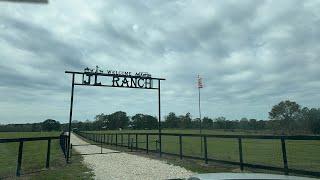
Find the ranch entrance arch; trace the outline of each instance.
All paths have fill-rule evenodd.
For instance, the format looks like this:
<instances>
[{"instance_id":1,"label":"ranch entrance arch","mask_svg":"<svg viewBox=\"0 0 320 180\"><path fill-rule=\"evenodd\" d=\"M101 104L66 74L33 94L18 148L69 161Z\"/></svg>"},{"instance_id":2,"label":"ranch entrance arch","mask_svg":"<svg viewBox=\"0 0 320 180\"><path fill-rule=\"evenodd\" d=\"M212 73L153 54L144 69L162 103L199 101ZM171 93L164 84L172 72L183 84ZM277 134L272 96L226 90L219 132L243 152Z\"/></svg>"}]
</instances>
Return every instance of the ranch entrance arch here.
<instances>
[{"instance_id":1,"label":"ranch entrance arch","mask_svg":"<svg viewBox=\"0 0 320 180\"><path fill-rule=\"evenodd\" d=\"M69 162L70 148L71 126L73 111L73 106L74 90L75 86L92 86L105 87L124 88L139 89L154 90L158 90L158 133L159 153L160 157L162 153L161 147L161 82L165 78L158 78L152 77L150 73L144 72L134 72L107 70L105 72L99 69L97 65L95 69L85 68L83 72L71 71L65 71L66 74L72 74L72 82L70 104L70 109L68 131L69 135L68 139L67 158L67 162ZM101 80L107 81L102 83ZM158 84L155 86L153 85Z\"/></svg>"}]
</instances>

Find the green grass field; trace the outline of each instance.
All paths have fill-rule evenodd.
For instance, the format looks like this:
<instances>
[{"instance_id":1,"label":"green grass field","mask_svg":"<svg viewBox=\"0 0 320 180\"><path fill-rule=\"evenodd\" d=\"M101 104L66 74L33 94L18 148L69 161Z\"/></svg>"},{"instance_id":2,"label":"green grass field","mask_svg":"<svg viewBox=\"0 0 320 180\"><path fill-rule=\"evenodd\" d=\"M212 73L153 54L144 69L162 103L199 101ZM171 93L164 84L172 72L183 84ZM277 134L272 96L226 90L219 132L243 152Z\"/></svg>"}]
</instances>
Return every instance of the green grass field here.
<instances>
[{"instance_id":1,"label":"green grass field","mask_svg":"<svg viewBox=\"0 0 320 180\"><path fill-rule=\"evenodd\" d=\"M245 163L268 165L279 167L283 167L281 144L280 140L245 139L243 139L243 157ZM320 141L301 141L287 140L286 143L287 155L289 168L296 169L300 169L320 172L320 158L319 154L320 150ZM209 138L207 139L208 145L208 157L214 159L234 161L239 161L238 143L237 139ZM199 137L182 137L183 145L183 154L188 155L201 157L201 142ZM162 139L163 151L166 152L179 154L179 137L167 136L163 136ZM235 135L246 134L267 134L266 132L242 131L236 131L204 130L203 133L208 134L231 134ZM164 133L199 133L199 130L163 130ZM156 150L156 145L155 140L158 138L157 135L149 136L149 149ZM146 135L138 135L138 142L146 142ZM122 130L121 133L132 132L157 132L156 130L150 131L151 130L143 131L130 131ZM120 131L95 131L95 133L120 133ZM137 147L145 148L145 143L139 143ZM123 136L123 143L128 143L127 136ZM120 135L118 138L118 143L122 142ZM135 136L131 136L135 140ZM115 142L115 138L114 136L113 142Z\"/></svg>"},{"instance_id":2,"label":"green grass field","mask_svg":"<svg viewBox=\"0 0 320 180\"><path fill-rule=\"evenodd\" d=\"M27 179L36 179L40 177L45 177L45 179L88 179L92 178L92 174L90 170L81 163L82 159L81 156L73 156L71 164L66 164L57 139L52 142L50 169L46 171L45 165L47 145L47 141L25 142L23 152L22 169L23 177ZM244 162L282 167L282 157L280 140L265 140L243 139L243 150ZM286 143L289 168L308 170L315 171L320 171L320 142L318 141L298 141L288 140ZM209 158L234 161L239 161L238 143L237 139L208 138L208 152ZM0 179L7 177L14 177L17 163L18 143L0 143ZM183 137L183 154L194 156L201 156L200 137ZM27 132L21 133L13 132L7 133L0 133L0 138L38 137L41 136L58 136L60 132ZM179 137L163 136L163 151L179 154ZM223 131L205 130L204 134L261 134L261 133L249 131ZM155 140L158 138L157 135L149 135L149 148L155 151L156 147ZM198 133L198 130L163 130L163 132L172 133ZM138 138L138 147L145 148L145 135L139 135ZM95 131L95 133L119 133L119 131ZM131 132L158 132L156 131L126 131L124 130L120 133ZM123 144L128 142L127 136L123 136ZM122 141L119 135L118 144ZM113 142L116 141L114 136ZM135 139L135 136L130 137ZM262 134L266 134L264 131Z\"/></svg>"},{"instance_id":3,"label":"green grass field","mask_svg":"<svg viewBox=\"0 0 320 180\"><path fill-rule=\"evenodd\" d=\"M90 170L81 164L81 157L79 156L73 159L73 164L66 164L65 159L59 145L59 140L53 140L51 146L51 158L49 171L45 169L47 146L47 141L41 141L25 142L24 144L22 162L22 177L29 179L36 179L40 177L47 179L83 179L90 179L91 175ZM0 179L9 177L14 179L17 165L17 159L19 143L0 143ZM52 136L58 136L61 132L0 132L0 138L14 138L29 137Z\"/></svg>"}]
</instances>

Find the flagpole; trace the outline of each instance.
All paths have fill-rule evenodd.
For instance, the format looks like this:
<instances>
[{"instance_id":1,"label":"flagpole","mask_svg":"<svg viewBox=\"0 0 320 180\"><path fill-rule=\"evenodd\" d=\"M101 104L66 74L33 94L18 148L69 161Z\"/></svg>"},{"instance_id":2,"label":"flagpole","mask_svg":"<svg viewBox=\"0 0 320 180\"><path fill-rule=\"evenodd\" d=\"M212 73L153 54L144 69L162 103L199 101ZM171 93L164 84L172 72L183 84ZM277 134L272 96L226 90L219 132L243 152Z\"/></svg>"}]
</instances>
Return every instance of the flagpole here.
<instances>
[{"instance_id":1,"label":"flagpole","mask_svg":"<svg viewBox=\"0 0 320 180\"><path fill-rule=\"evenodd\" d=\"M200 145L201 149L201 156L203 153L203 142L202 138L203 139L201 135L202 135L202 127L201 112L201 93L200 88L202 88L202 80L198 74L198 100L199 116L199 121L200 135L201 147Z\"/></svg>"},{"instance_id":2,"label":"flagpole","mask_svg":"<svg viewBox=\"0 0 320 180\"><path fill-rule=\"evenodd\" d=\"M200 135L202 135L202 125L201 114L201 103L200 102L201 98L200 87L198 88L199 96L199 116L200 130ZM201 156L203 153L203 147L202 136L201 137Z\"/></svg>"}]
</instances>

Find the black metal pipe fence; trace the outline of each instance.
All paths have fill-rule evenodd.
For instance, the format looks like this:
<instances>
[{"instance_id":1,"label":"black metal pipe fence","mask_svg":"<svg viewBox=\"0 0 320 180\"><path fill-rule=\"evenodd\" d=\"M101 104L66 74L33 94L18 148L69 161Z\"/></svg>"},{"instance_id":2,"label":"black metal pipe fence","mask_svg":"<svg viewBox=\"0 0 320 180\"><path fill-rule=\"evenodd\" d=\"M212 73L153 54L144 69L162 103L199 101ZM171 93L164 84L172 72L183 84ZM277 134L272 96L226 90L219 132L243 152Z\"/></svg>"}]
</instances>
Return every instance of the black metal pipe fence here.
<instances>
[{"instance_id":1,"label":"black metal pipe fence","mask_svg":"<svg viewBox=\"0 0 320 180\"><path fill-rule=\"evenodd\" d=\"M62 135L61 133L59 137L60 141L60 146L65 158L66 158L67 161L67 151L69 146L68 145L68 135L67 135L64 133L62 133Z\"/></svg>"},{"instance_id":2,"label":"black metal pipe fence","mask_svg":"<svg viewBox=\"0 0 320 180\"><path fill-rule=\"evenodd\" d=\"M66 155L67 147L68 147L67 142L68 136L62 133L60 136L43 137L39 137L21 138L14 138L0 139L0 143L8 143L19 142L19 146L18 153L17 161L16 176L20 176L21 175L21 171L23 152L24 142L37 141L46 141L48 142L47 146L46 161L45 167L48 168L49 168L50 164L50 158L51 152L50 154L51 148L51 141L56 139L60 139L60 145L66 159Z\"/></svg>"},{"instance_id":3,"label":"black metal pipe fence","mask_svg":"<svg viewBox=\"0 0 320 180\"><path fill-rule=\"evenodd\" d=\"M204 160L205 163L212 162L222 163L239 166L241 170L244 170L244 167L251 168L261 169L282 172L287 175L290 173L320 177L320 172L313 171L300 169L289 168L288 161L286 146L286 140L293 140L297 141L301 140L305 141L314 140L320 140L320 136L283 136L261 135L229 135L189 134L165 133L161 133L161 136L174 136L178 138L178 149L176 153L170 152L162 151L158 139L154 140L156 149L150 149L150 136L154 136L158 137L160 133L96 133L92 133L77 131L76 134L84 138L92 141L106 144L115 146L126 147L132 151L133 149L146 151L146 153L152 152L156 152L162 154L170 155L179 157L180 159L187 158L202 160ZM282 167L273 166L269 165L246 163L243 158L243 139L249 139L272 140L280 140L281 145L282 163ZM235 161L218 159L209 157L208 150L208 144L211 138L233 139L237 140L238 145L239 161ZM200 137L203 141L203 147L204 153L200 156L195 156L188 154L184 154L184 148L183 141L184 137ZM139 141L138 136L145 136L145 141ZM124 143L123 138L125 136L127 137L127 141L128 142ZM118 142L118 136L122 138L121 143ZM163 147L167 141L162 141L162 145ZM139 144L145 144L145 146L140 147ZM115 142L113 141L115 136Z\"/></svg>"}]
</instances>

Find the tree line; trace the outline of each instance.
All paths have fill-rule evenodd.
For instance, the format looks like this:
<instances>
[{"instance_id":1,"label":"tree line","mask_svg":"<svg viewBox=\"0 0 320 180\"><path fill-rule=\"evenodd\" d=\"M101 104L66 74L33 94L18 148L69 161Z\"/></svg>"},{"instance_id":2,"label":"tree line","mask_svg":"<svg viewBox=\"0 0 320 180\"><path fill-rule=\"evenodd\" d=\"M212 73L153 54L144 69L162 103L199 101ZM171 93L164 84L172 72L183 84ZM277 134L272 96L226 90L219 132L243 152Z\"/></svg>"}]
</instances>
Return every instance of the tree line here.
<instances>
[{"instance_id":1,"label":"tree line","mask_svg":"<svg viewBox=\"0 0 320 180\"><path fill-rule=\"evenodd\" d=\"M269 120L262 120L243 118L239 120L229 120L224 117L218 117L214 119L207 117L201 118L201 124L199 118L192 118L191 114L187 113L184 115L177 115L173 112L171 112L165 116L164 120L161 124L162 128L171 129L200 129L200 124L203 129L220 129L233 130L237 129L248 130L267 130L282 134L309 133L320 134L320 108L313 108L303 107L295 102L287 100L274 105L269 113ZM124 111L119 111L108 115L104 114L100 114L96 116L94 121L79 122L75 121L72 126L81 130L100 130L104 129L113 130L121 128L122 129L157 129L158 127L157 117L144 114L137 114L131 117L129 117Z\"/></svg>"},{"instance_id":2,"label":"tree line","mask_svg":"<svg viewBox=\"0 0 320 180\"><path fill-rule=\"evenodd\" d=\"M229 120L224 117L218 117L213 119L208 117L201 118L201 125L199 118L192 118L191 114L187 113L184 115L176 115L173 111L164 117L164 121L161 124L162 128L171 129L199 129L200 125L204 129L218 129L233 130L237 129L248 130L267 130L282 134L288 134L307 133L320 134L320 108L313 108L303 107L295 102L287 100L274 105L269 113L269 120L262 120L243 118L239 120ZM150 115L140 113L130 117L126 112L120 111L109 114L104 114L104 113L96 115L93 121L85 120L87 121L72 121L72 128L85 131L96 130L110 130L125 129L150 130L158 128L158 122L157 117ZM49 119L41 123L25 124L16 125L18 124L0 125L0 131L35 131L68 130L68 124L61 124L55 120Z\"/></svg>"},{"instance_id":3,"label":"tree line","mask_svg":"<svg viewBox=\"0 0 320 180\"><path fill-rule=\"evenodd\" d=\"M0 125L0 132L31 132L50 131L60 131L62 128L64 126L59 123L61 122L52 119L48 119L40 123L34 123L18 124L14 124Z\"/></svg>"}]
</instances>

